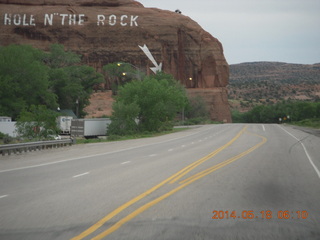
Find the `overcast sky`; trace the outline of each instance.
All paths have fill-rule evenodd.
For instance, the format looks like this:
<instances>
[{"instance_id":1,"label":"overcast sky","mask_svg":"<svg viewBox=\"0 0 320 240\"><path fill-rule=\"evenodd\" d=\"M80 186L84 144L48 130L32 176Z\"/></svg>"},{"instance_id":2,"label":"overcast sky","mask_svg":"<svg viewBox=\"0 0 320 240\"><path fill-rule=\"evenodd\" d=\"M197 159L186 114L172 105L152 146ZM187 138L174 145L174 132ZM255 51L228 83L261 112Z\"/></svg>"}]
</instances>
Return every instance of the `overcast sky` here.
<instances>
[{"instance_id":1,"label":"overcast sky","mask_svg":"<svg viewBox=\"0 0 320 240\"><path fill-rule=\"evenodd\" d=\"M174 10L178 9L185 15L189 16L220 41L224 48L224 54L229 64L257 61L277 61L281 62L309 64L320 63L320 0L199 0L195 1L187 0L137 0L147 7L154 7L167 10Z\"/></svg>"}]
</instances>

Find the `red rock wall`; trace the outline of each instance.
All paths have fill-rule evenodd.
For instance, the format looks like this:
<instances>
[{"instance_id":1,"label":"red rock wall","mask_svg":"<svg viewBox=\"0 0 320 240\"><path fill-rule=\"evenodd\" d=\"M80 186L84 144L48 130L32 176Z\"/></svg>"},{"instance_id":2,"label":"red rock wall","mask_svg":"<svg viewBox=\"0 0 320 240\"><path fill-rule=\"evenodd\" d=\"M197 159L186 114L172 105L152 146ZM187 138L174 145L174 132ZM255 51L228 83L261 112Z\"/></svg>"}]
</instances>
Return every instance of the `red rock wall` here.
<instances>
[{"instance_id":1,"label":"red rock wall","mask_svg":"<svg viewBox=\"0 0 320 240\"><path fill-rule=\"evenodd\" d=\"M201 96L209 107L211 119L215 121L219 121L221 122L228 123L232 122L231 115L229 108L224 107L228 105L229 107L227 90L224 88L190 88L192 89L187 89L188 96L193 97L197 96Z\"/></svg>"},{"instance_id":2,"label":"red rock wall","mask_svg":"<svg viewBox=\"0 0 320 240\"><path fill-rule=\"evenodd\" d=\"M83 62L101 70L104 65L113 62L128 62L138 67L143 71L150 73L150 67L154 67L152 63L138 46L146 44L157 62L162 62L164 71L172 74L188 88L212 89L212 94L217 87L220 92L226 92L229 76L229 67L224 57L221 43L188 17L177 13L155 9L145 8L140 4L131 0L78 0L74 1L68 0L0 0L0 45L19 44L29 44L47 51L52 43L59 43L64 45L66 49L76 52L82 55ZM212 109L225 108L224 113L212 110L212 118L218 120L231 119L228 105L223 99L212 101L212 104L221 104L221 106L213 106ZM221 95L216 95L212 98L226 97Z\"/></svg>"},{"instance_id":3,"label":"red rock wall","mask_svg":"<svg viewBox=\"0 0 320 240\"><path fill-rule=\"evenodd\" d=\"M132 6L136 5L143 6L139 3L131 0L120 0L122 1L116 0L0 0L0 4L8 4L29 5L58 5L79 6L108 6L112 7L119 6L128 5Z\"/></svg>"}]
</instances>

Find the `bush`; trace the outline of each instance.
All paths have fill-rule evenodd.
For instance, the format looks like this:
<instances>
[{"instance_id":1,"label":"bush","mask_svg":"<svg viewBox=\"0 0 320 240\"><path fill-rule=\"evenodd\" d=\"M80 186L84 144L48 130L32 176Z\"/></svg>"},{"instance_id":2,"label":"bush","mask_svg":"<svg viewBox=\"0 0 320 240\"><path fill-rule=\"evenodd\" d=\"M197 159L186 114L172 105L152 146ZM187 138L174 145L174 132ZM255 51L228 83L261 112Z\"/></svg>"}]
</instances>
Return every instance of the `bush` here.
<instances>
[{"instance_id":1,"label":"bush","mask_svg":"<svg viewBox=\"0 0 320 240\"><path fill-rule=\"evenodd\" d=\"M7 134L5 134L1 132L0 133L0 139L4 144L8 144L12 142L13 140L13 138Z\"/></svg>"},{"instance_id":2,"label":"bush","mask_svg":"<svg viewBox=\"0 0 320 240\"><path fill-rule=\"evenodd\" d=\"M292 123L295 125L307 127L316 128L318 128L319 130L320 126L320 118L316 118L312 119L305 119L298 122L297 122Z\"/></svg>"},{"instance_id":3,"label":"bush","mask_svg":"<svg viewBox=\"0 0 320 240\"><path fill-rule=\"evenodd\" d=\"M245 122L244 119L244 114L239 112L238 110L234 110L230 113L232 114L232 122L235 123L241 123Z\"/></svg>"},{"instance_id":4,"label":"bush","mask_svg":"<svg viewBox=\"0 0 320 240\"><path fill-rule=\"evenodd\" d=\"M172 121L166 121L168 122L164 122L159 129L159 132L170 131L172 130L174 125Z\"/></svg>"},{"instance_id":5,"label":"bush","mask_svg":"<svg viewBox=\"0 0 320 240\"><path fill-rule=\"evenodd\" d=\"M233 121L236 122L261 123L279 123L279 119L281 118L282 122L286 122L293 121L298 122L305 119L310 119L319 118L320 114L320 102L306 102L302 101L292 102L287 102L283 101L283 102L275 104L269 105L262 105L254 107L253 109L245 113L232 112Z\"/></svg>"},{"instance_id":6,"label":"bush","mask_svg":"<svg viewBox=\"0 0 320 240\"><path fill-rule=\"evenodd\" d=\"M196 117L198 118L194 118L188 119L184 121L184 125L194 125L203 124L207 123L208 119L203 117Z\"/></svg>"},{"instance_id":7,"label":"bush","mask_svg":"<svg viewBox=\"0 0 320 240\"><path fill-rule=\"evenodd\" d=\"M42 140L47 138L51 135L55 135L58 131L58 128L56 122L57 113L50 110L46 108L46 106L41 105L37 106L33 105L27 110L22 111L16 124L19 136L28 139Z\"/></svg>"},{"instance_id":8,"label":"bush","mask_svg":"<svg viewBox=\"0 0 320 240\"><path fill-rule=\"evenodd\" d=\"M122 138L118 135L109 135L108 138L108 140L112 141L116 141Z\"/></svg>"},{"instance_id":9,"label":"bush","mask_svg":"<svg viewBox=\"0 0 320 240\"><path fill-rule=\"evenodd\" d=\"M210 115L207 104L201 96L197 96L193 97L190 97L188 103L186 107L185 113L186 117L190 119L194 118L198 118L209 119L209 115Z\"/></svg>"},{"instance_id":10,"label":"bush","mask_svg":"<svg viewBox=\"0 0 320 240\"><path fill-rule=\"evenodd\" d=\"M131 135L137 133L138 129L138 126L136 122L140 109L138 105L134 102L129 104L125 104L121 101L118 101L113 103L113 114L111 117L112 122L111 123L108 127L107 131L107 135Z\"/></svg>"},{"instance_id":11,"label":"bush","mask_svg":"<svg viewBox=\"0 0 320 240\"><path fill-rule=\"evenodd\" d=\"M113 106L113 116L111 117L112 121L108 129L108 135L131 135L138 132L157 132L165 130L171 130L173 126L172 123L178 112L186 106L187 99L184 87L170 75L162 73L158 73L157 75L149 76L142 81L132 81L119 88L118 95Z\"/></svg>"}]
</instances>

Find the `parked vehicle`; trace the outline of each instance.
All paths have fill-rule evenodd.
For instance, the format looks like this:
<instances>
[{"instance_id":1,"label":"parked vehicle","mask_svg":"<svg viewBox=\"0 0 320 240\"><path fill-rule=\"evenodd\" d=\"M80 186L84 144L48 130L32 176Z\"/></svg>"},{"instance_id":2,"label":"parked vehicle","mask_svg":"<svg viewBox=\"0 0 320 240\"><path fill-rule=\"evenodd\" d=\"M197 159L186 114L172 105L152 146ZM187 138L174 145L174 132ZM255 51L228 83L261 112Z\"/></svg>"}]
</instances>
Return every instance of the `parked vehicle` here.
<instances>
[{"instance_id":1,"label":"parked vehicle","mask_svg":"<svg viewBox=\"0 0 320 240\"><path fill-rule=\"evenodd\" d=\"M74 117L68 116L59 116L57 119L57 123L58 127L60 130L60 134L70 134L71 126L71 122L73 118Z\"/></svg>"},{"instance_id":2,"label":"parked vehicle","mask_svg":"<svg viewBox=\"0 0 320 240\"><path fill-rule=\"evenodd\" d=\"M74 137L83 137L87 138L101 136L106 136L107 128L107 127L111 122L112 121L108 118L96 118L92 119L72 119L71 124L71 136Z\"/></svg>"}]
</instances>

